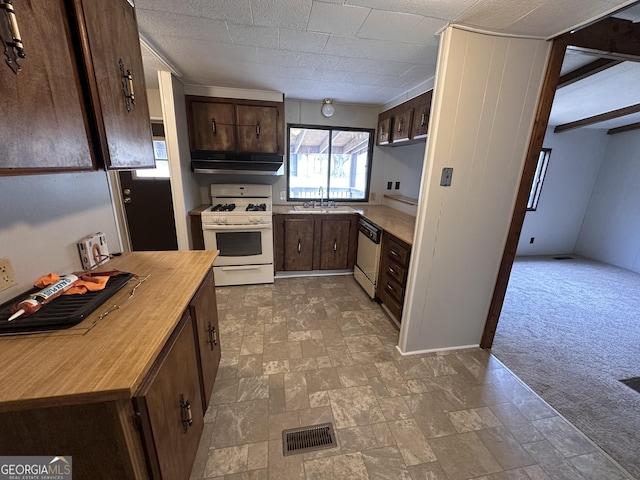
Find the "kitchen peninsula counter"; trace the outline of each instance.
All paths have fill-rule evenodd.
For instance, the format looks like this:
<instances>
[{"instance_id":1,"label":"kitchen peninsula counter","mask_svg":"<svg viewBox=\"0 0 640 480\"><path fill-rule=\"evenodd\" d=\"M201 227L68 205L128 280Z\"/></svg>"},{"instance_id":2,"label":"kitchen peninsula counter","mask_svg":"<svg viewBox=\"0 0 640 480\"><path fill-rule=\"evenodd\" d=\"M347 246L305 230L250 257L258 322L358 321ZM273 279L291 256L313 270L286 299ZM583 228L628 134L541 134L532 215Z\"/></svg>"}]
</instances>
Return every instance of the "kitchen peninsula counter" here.
<instances>
[{"instance_id":1,"label":"kitchen peninsula counter","mask_svg":"<svg viewBox=\"0 0 640 480\"><path fill-rule=\"evenodd\" d=\"M100 270L119 270L134 273L141 279L149 274L148 279L139 286L131 299L126 301L139 280L132 278L126 285L79 324L69 329L48 333L0 337L0 412L52 406L70 405L128 399L132 398L170 337L202 282L208 276L218 251L126 252L101 266ZM99 316L114 305L121 305L99 321Z\"/></svg>"},{"instance_id":2,"label":"kitchen peninsula counter","mask_svg":"<svg viewBox=\"0 0 640 480\"><path fill-rule=\"evenodd\" d=\"M415 217L385 205L370 205L352 206L357 213L375 224L379 227L411 246L415 227ZM273 205L273 214L305 214L305 211L298 211L294 210L292 205ZM313 215L322 215L316 213ZM334 214L325 214L329 216Z\"/></svg>"}]
</instances>

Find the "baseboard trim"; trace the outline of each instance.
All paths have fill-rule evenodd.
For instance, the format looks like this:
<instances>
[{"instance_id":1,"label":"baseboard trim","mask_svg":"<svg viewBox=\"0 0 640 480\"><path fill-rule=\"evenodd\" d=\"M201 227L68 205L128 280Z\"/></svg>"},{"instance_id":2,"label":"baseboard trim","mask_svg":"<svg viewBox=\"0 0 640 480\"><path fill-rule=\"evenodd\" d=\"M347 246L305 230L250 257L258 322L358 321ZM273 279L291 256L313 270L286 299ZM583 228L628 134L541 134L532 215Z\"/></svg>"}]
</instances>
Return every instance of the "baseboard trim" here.
<instances>
[{"instance_id":1,"label":"baseboard trim","mask_svg":"<svg viewBox=\"0 0 640 480\"><path fill-rule=\"evenodd\" d=\"M479 343L474 345L461 346L445 347L432 349L428 349L408 352L404 352L401 350L399 345L396 345L396 348L402 356L409 356L414 355L431 353L449 351L460 350L464 350L475 349L480 348Z\"/></svg>"}]
</instances>

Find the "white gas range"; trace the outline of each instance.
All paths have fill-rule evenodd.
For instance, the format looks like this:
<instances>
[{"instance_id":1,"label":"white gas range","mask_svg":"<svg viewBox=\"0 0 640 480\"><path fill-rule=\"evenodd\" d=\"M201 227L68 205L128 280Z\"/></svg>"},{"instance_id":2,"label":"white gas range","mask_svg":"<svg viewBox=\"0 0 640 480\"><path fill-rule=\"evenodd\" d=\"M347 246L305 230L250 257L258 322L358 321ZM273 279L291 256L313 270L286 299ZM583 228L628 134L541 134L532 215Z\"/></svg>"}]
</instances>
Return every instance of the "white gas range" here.
<instances>
[{"instance_id":1,"label":"white gas range","mask_svg":"<svg viewBox=\"0 0 640 480\"><path fill-rule=\"evenodd\" d=\"M220 254L214 263L214 277L217 286L269 283L274 283L273 254L272 198L272 185L212 184L210 188L211 192L212 206L201 213L205 249L219 250Z\"/></svg>"}]
</instances>

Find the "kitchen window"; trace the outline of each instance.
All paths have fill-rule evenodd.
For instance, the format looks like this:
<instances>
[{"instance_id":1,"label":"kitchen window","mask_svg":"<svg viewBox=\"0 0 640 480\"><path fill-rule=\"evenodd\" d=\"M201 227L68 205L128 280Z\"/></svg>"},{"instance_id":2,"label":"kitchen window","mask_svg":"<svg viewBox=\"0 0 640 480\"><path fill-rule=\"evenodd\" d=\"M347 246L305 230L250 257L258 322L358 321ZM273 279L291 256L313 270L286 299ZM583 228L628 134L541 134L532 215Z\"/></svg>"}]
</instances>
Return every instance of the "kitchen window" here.
<instances>
[{"instance_id":1,"label":"kitchen window","mask_svg":"<svg viewBox=\"0 0 640 480\"><path fill-rule=\"evenodd\" d=\"M536 211L542 187L543 182L546 172L551 151L551 149L543 148L540 153L533 182L529 196L527 206L527 211Z\"/></svg>"},{"instance_id":2,"label":"kitchen window","mask_svg":"<svg viewBox=\"0 0 640 480\"><path fill-rule=\"evenodd\" d=\"M311 201L320 199L351 202L368 200L374 135L374 130L342 127L331 127L288 124L289 151L287 175L288 187L287 200Z\"/></svg>"}]
</instances>

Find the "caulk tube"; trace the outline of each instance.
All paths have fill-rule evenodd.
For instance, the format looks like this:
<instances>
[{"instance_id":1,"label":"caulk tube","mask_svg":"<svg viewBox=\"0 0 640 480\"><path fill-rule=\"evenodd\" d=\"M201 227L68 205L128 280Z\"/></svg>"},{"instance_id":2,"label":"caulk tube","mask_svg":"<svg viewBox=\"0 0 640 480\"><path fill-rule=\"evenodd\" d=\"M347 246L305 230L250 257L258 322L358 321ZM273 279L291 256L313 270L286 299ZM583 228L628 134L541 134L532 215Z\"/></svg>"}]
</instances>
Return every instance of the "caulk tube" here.
<instances>
[{"instance_id":1,"label":"caulk tube","mask_svg":"<svg viewBox=\"0 0 640 480\"><path fill-rule=\"evenodd\" d=\"M77 275L69 274L62 278L57 282L33 294L27 299L21 302L14 307L15 313L7 321L11 321L21 316L28 316L36 312L44 305L50 302L61 295L73 285L78 279Z\"/></svg>"}]
</instances>

